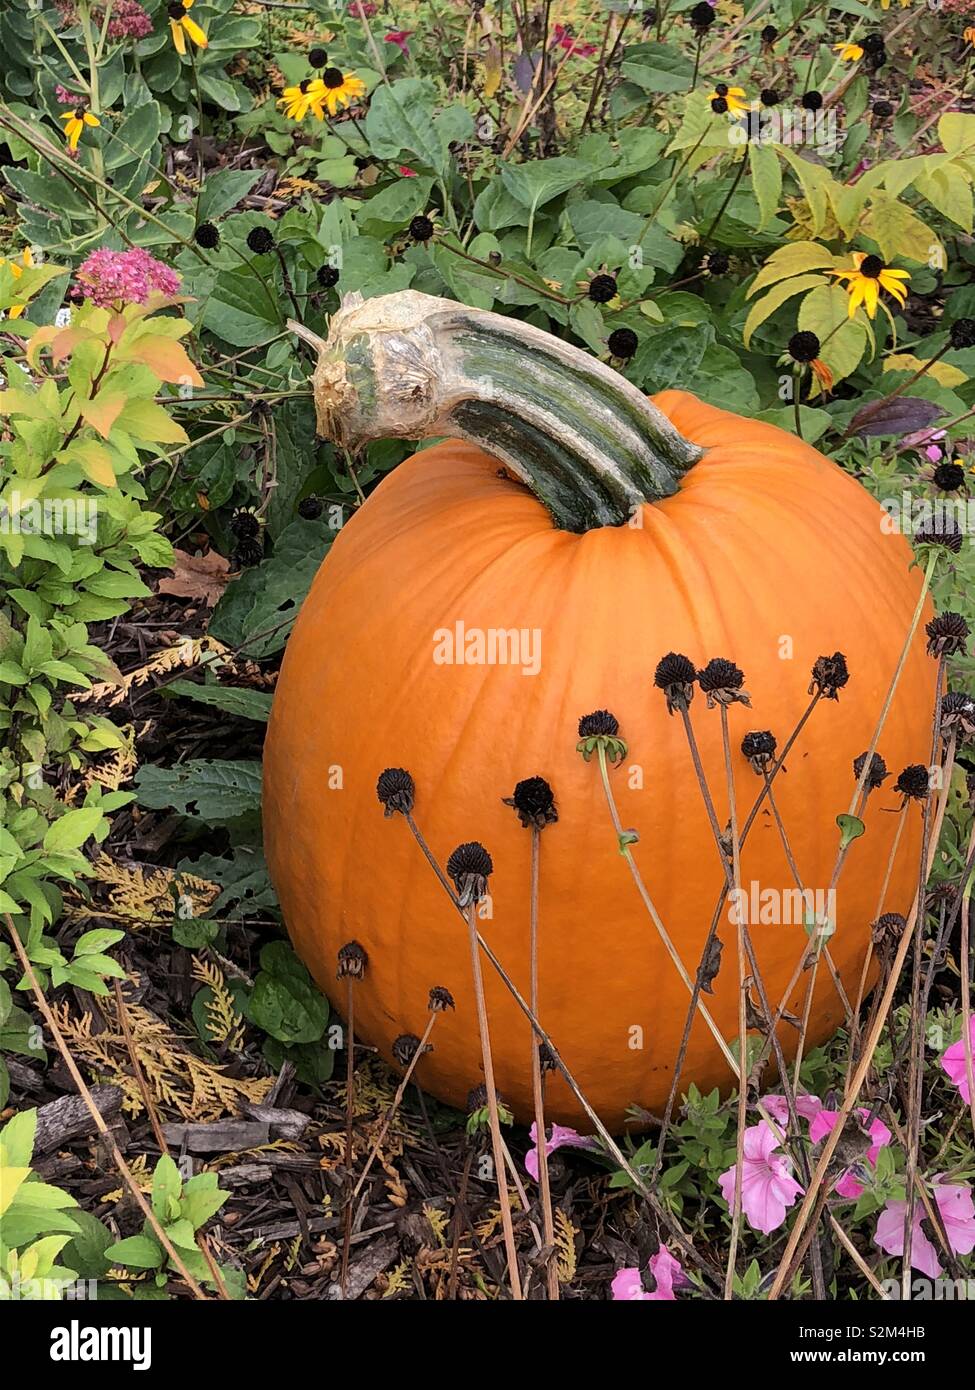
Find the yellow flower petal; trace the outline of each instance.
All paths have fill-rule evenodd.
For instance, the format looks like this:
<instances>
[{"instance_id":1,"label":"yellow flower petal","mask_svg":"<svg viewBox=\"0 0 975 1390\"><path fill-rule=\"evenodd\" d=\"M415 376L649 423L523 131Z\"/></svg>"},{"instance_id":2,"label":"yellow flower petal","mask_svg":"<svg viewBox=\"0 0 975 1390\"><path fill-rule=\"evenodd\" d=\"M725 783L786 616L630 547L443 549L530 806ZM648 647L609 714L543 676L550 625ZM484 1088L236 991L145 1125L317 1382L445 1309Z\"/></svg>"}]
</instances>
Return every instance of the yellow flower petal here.
<instances>
[{"instance_id":1,"label":"yellow flower petal","mask_svg":"<svg viewBox=\"0 0 975 1390\"><path fill-rule=\"evenodd\" d=\"M185 15L181 22L182 27L197 46L202 49L208 48L208 40L205 33L196 22Z\"/></svg>"},{"instance_id":2,"label":"yellow flower petal","mask_svg":"<svg viewBox=\"0 0 975 1390\"><path fill-rule=\"evenodd\" d=\"M863 288L863 294L865 305L868 315L871 319L875 317L879 300L880 288L877 280L869 277L864 277Z\"/></svg>"},{"instance_id":3,"label":"yellow flower petal","mask_svg":"<svg viewBox=\"0 0 975 1390\"><path fill-rule=\"evenodd\" d=\"M170 25L171 35L175 49L180 56L185 55L186 51L186 40L181 21L179 22L170 20Z\"/></svg>"},{"instance_id":4,"label":"yellow flower petal","mask_svg":"<svg viewBox=\"0 0 975 1390\"><path fill-rule=\"evenodd\" d=\"M86 111L83 116L82 119L85 124L91 127L100 127L100 121L94 114Z\"/></svg>"}]
</instances>

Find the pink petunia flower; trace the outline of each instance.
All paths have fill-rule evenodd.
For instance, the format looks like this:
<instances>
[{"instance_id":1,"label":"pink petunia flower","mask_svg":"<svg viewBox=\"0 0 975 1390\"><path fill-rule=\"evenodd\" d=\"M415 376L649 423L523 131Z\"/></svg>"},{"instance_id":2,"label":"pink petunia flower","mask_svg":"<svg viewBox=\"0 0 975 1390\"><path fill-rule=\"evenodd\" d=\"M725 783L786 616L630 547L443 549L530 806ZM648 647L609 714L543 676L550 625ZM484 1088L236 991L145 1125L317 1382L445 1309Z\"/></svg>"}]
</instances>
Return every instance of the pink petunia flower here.
<instances>
[{"instance_id":1,"label":"pink petunia flower","mask_svg":"<svg viewBox=\"0 0 975 1390\"><path fill-rule=\"evenodd\" d=\"M664 1245L660 1245L657 1254L650 1258L648 1266L656 1287L652 1292L644 1289L639 1269L632 1267L619 1270L612 1281L611 1290L612 1301L676 1301L674 1288L690 1284L680 1263L667 1249Z\"/></svg>"},{"instance_id":2,"label":"pink petunia flower","mask_svg":"<svg viewBox=\"0 0 975 1390\"><path fill-rule=\"evenodd\" d=\"M968 1081L964 1037L947 1049L940 1059L940 1064L952 1082L958 1087L962 1100L967 1104L971 1104L971 1093ZM969 1033L971 1049L975 1052L975 1012L969 1017Z\"/></svg>"},{"instance_id":3,"label":"pink petunia flower","mask_svg":"<svg viewBox=\"0 0 975 1390\"><path fill-rule=\"evenodd\" d=\"M949 1246L956 1254L969 1254L975 1247L975 1207L970 1186L966 1184L945 1184L939 1176L932 1179L932 1193L944 1224ZM903 1255L906 1200L889 1200L879 1216L873 1242L888 1254ZM911 1254L911 1266L932 1279L943 1273L934 1245L925 1234L921 1225L926 1213L922 1203L916 1201L913 1216Z\"/></svg>"},{"instance_id":4,"label":"pink petunia flower","mask_svg":"<svg viewBox=\"0 0 975 1390\"><path fill-rule=\"evenodd\" d=\"M779 1140L765 1121L747 1129L744 1136L744 1154L741 1202L743 1212L751 1228L767 1233L778 1228L785 1220L787 1210L805 1190L791 1175L791 1162L782 1152L777 1152ZM730 1208L734 1204L736 1188L736 1169L734 1165L718 1178L722 1194Z\"/></svg>"},{"instance_id":5,"label":"pink petunia flower","mask_svg":"<svg viewBox=\"0 0 975 1390\"><path fill-rule=\"evenodd\" d=\"M409 46L407 41L414 31L390 31L385 34L384 39L385 42L395 44L405 56L409 56Z\"/></svg>"},{"instance_id":6,"label":"pink petunia flower","mask_svg":"<svg viewBox=\"0 0 975 1390\"><path fill-rule=\"evenodd\" d=\"M865 1158L875 1168L881 1147L889 1145L893 1137L891 1131L879 1119L874 1118L869 1125L869 1136L872 1141ZM817 1144L834 1129L840 1112L822 1108L810 1122L809 1138L813 1144ZM844 1172L834 1186L834 1191L845 1199L857 1200L865 1188L856 1178L854 1169L850 1168ZM871 1113L866 1107L858 1107L855 1113L865 1125Z\"/></svg>"},{"instance_id":7,"label":"pink petunia flower","mask_svg":"<svg viewBox=\"0 0 975 1390\"><path fill-rule=\"evenodd\" d=\"M120 304L145 304L153 291L168 296L176 294L180 285L180 276L141 248L119 251L103 248L89 255L76 273L84 296L100 307L110 307Z\"/></svg>"},{"instance_id":8,"label":"pink petunia flower","mask_svg":"<svg viewBox=\"0 0 975 1390\"><path fill-rule=\"evenodd\" d=\"M593 1138L581 1135L572 1128L553 1124L550 1135L545 1144L546 1155L550 1155L558 1149L565 1147L572 1147L582 1149L594 1149L599 1147ZM533 1147L525 1155L525 1168L536 1182L539 1175L537 1128L534 1123L529 1131Z\"/></svg>"},{"instance_id":9,"label":"pink petunia flower","mask_svg":"<svg viewBox=\"0 0 975 1390\"><path fill-rule=\"evenodd\" d=\"M789 1114L788 1102L784 1095L770 1094L761 1098L761 1105L784 1131L788 1126ZM810 1121L823 1109L822 1102L818 1097L807 1094L796 1094L795 1099L795 1108L798 1116Z\"/></svg>"}]
</instances>

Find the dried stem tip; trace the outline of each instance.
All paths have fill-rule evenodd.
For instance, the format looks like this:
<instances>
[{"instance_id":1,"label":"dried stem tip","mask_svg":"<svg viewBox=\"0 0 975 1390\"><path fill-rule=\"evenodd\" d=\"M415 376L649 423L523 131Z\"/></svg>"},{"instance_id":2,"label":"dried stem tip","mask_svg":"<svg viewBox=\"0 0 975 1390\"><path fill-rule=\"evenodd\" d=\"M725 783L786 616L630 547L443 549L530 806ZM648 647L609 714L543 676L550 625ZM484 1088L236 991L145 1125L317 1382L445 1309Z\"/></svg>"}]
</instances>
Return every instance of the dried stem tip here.
<instances>
[{"instance_id":1,"label":"dried stem tip","mask_svg":"<svg viewBox=\"0 0 975 1390\"><path fill-rule=\"evenodd\" d=\"M463 909L479 901L487 894L487 879L493 871L493 863L487 850L478 842L466 842L454 849L447 862L447 873L453 879L457 893L459 904Z\"/></svg>"},{"instance_id":2,"label":"dried stem tip","mask_svg":"<svg viewBox=\"0 0 975 1390\"><path fill-rule=\"evenodd\" d=\"M742 740L741 747L741 752L749 761L753 769L759 774L763 774L775 756L778 741L770 731L754 731L746 734Z\"/></svg>"},{"instance_id":3,"label":"dried stem tip","mask_svg":"<svg viewBox=\"0 0 975 1390\"><path fill-rule=\"evenodd\" d=\"M922 764L908 765L900 774L895 784L895 790L908 800L912 799L920 801L926 801L930 792L930 776L928 767Z\"/></svg>"},{"instance_id":4,"label":"dried stem tip","mask_svg":"<svg viewBox=\"0 0 975 1390\"><path fill-rule=\"evenodd\" d=\"M890 774L884 759L879 753L874 753L871 758L870 767L865 783L866 790L874 790L879 789ZM867 754L865 751L854 760L853 768L855 778L858 784L867 762Z\"/></svg>"},{"instance_id":5,"label":"dried stem tip","mask_svg":"<svg viewBox=\"0 0 975 1390\"><path fill-rule=\"evenodd\" d=\"M368 962L368 954L358 941L353 940L341 947L338 953L338 965L337 978L361 979L364 975Z\"/></svg>"},{"instance_id":6,"label":"dried stem tip","mask_svg":"<svg viewBox=\"0 0 975 1390\"><path fill-rule=\"evenodd\" d=\"M428 1007L431 1012L444 1012L449 1009L455 1009L455 1004L452 994L445 987L437 986L431 988L429 994Z\"/></svg>"},{"instance_id":7,"label":"dried stem tip","mask_svg":"<svg viewBox=\"0 0 975 1390\"><path fill-rule=\"evenodd\" d=\"M927 651L932 657L951 656L965 652L971 632L969 624L961 614L947 610L928 622L925 629L928 637Z\"/></svg>"},{"instance_id":8,"label":"dried stem tip","mask_svg":"<svg viewBox=\"0 0 975 1390\"><path fill-rule=\"evenodd\" d=\"M707 698L708 708L713 708L715 704L726 705L738 702L750 707L750 696L742 688L745 679L744 674L733 662L723 658L713 658L698 673L697 679Z\"/></svg>"},{"instance_id":9,"label":"dried stem tip","mask_svg":"<svg viewBox=\"0 0 975 1390\"><path fill-rule=\"evenodd\" d=\"M549 784L544 778L536 776L518 782L511 797L503 799L503 803L515 809L523 827L542 829L547 825L558 822L558 815L552 790Z\"/></svg>"},{"instance_id":10,"label":"dried stem tip","mask_svg":"<svg viewBox=\"0 0 975 1390\"><path fill-rule=\"evenodd\" d=\"M392 1044L392 1054L395 1061L404 1068L408 1067L416 1055L422 1040L414 1034L404 1034L397 1037ZM424 1053L432 1050L432 1044L427 1043L423 1048Z\"/></svg>"},{"instance_id":11,"label":"dried stem tip","mask_svg":"<svg viewBox=\"0 0 975 1390\"><path fill-rule=\"evenodd\" d=\"M848 683L850 676L845 656L840 652L836 652L831 656L819 656L812 669L808 694L816 693L827 699L838 700L838 692Z\"/></svg>"},{"instance_id":12,"label":"dried stem tip","mask_svg":"<svg viewBox=\"0 0 975 1390\"><path fill-rule=\"evenodd\" d=\"M965 739L975 736L975 698L963 692L948 692L943 699L941 714L942 733L953 733Z\"/></svg>"},{"instance_id":13,"label":"dried stem tip","mask_svg":"<svg viewBox=\"0 0 975 1390\"><path fill-rule=\"evenodd\" d=\"M658 662L654 676L654 685L664 692L669 713L687 710L693 697L693 687L697 677L696 669L691 659L682 653L669 652Z\"/></svg>"},{"instance_id":14,"label":"dried stem tip","mask_svg":"<svg viewBox=\"0 0 975 1390\"><path fill-rule=\"evenodd\" d=\"M415 802L415 785L411 774L403 768L387 768L379 775L376 788L378 799L383 806L385 816L389 817L398 812L405 815L412 812Z\"/></svg>"}]
</instances>

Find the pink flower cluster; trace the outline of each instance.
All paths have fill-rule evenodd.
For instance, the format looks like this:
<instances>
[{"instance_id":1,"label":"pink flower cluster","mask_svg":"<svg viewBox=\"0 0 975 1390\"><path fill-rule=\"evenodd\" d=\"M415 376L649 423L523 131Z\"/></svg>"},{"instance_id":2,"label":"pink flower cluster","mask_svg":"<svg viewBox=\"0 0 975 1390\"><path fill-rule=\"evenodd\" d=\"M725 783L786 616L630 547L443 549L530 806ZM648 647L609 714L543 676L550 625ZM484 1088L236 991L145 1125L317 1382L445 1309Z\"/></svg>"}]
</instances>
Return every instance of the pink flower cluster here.
<instances>
[{"instance_id":1,"label":"pink flower cluster","mask_svg":"<svg viewBox=\"0 0 975 1390\"><path fill-rule=\"evenodd\" d=\"M951 1081L958 1087L962 1100L969 1105L972 1098L968 1080L964 1036L958 1042L950 1046L941 1057L941 1065ZM971 1014L969 1020L970 1050L975 1054L975 1014Z\"/></svg>"},{"instance_id":2,"label":"pink flower cluster","mask_svg":"<svg viewBox=\"0 0 975 1390\"><path fill-rule=\"evenodd\" d=\"M176 294L180 285L180 276L139 247L125 251L115 251L106 248L93 252L79 268L78 275L84 297L101 307L107 308L122 304L145 304L153 291L168 296Z\"/></svg>"},{"instance_id":3,"label":"pink flower cluster","mask_svg":"<svg viewBox=\"0 0 975 1390\"><path fill-rule=\"evenodd\" d=\"M137 0L114 0L108 24L108 37L114 40L129 38L136 40L144 38L153 32L153 23L148 13ZM76 5L69 0L56 0L56 6L65 25L75 25L78 21ZM106 7L96 5L91 8L91 19L100 30L104 23Z\"/></svg>"},{"instance_id":4,"label":"pink flower cluster","mask_svg":"<svg viewBox=\"0 0 975 1390\"><path fill-rule=\"evenodd\" d=\"M955 1254L969 1254L975 1247L975 1209L970 1188L966 1184L946 1184L941 1176L931 1180L934 1201L943 1222L948 1245ZM880 1248L891 1255L903 1255L906 1202L902 1200L889 1200L879 1218L873 1242ZM913 1213L911 1247L911 1266L932 1278L942 1275L942 1268L934 1246L921 1227L927 1213L922 1202L916 1201Z\"/></svg>"},{"instance_id":5,"label":"pink flower cluster","mask_svg":"<svg viewBox=\"0 0 975 1390\"><path fill-rule=\"evenodd\" d=\"M599 1146L594 1138L583 1136L570 1127L552 1124L550 1137L546 1139L545 1148L546 1155L550 1155L560 1148L569 1147L584 1149L595 1149ZM533 1146L526 1155L525 1166L531 1177L537 1182L539 1177L539 1157L537 1127L533 1124L530 1130L530 1138Z\"/></svg>"}]
</instances>

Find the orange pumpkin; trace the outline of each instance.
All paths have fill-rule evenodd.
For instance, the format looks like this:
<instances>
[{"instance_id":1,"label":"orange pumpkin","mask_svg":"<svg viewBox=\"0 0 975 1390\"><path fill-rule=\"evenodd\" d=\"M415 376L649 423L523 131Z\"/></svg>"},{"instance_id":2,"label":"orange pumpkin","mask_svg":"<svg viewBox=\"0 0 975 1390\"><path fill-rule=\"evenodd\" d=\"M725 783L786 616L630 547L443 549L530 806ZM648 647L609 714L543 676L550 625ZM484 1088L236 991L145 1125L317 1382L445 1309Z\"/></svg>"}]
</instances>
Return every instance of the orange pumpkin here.
<instances>
[{"instance_id":1,"label":"orange pumpkin","mask_svg":"<svg viewBox=\"0 0 975 1390\"><path fill-rule=\"evenodd\" d=\"M837 853L836 814L847 811L855 783L851 764L869 745L922 585L907 542L881 526L881 508L848 474L796 437L669 390L648 403L605 365L523 324L409 292L342 308L314 376L320 431L350 445L378 436L465 435L420 451L387 477L340 532L301 610L282 665L265 750L265 835L268 861L294 947L324 990L335 998L336 952L352 938L368 951L368 972L356 995L357 1031L388 1058L397 1035L423 1032L430 987L445 986L455 997L416 1073L423 1087L458 1107L482 1078L467 935L400 814L384 819L375 784L385 767L405 767L416 781L416 820L441 865L461 841L480 840L495 861L482 933L523 994L528 990L530 836L505 800L519 780L540 774L553 786L560 819L541 833L538 1016L604 1123L618 1130L631 1103L659 1112L667 1098L689 999L621 860L596 766L576 752L578 718L601 707L615 714L629 751L611 775L622 824L640 832L634 856L689 974L694 975L724 878L681 724L652 682L658 660L673 649L703 664L720 655L742 667L754 707L730 706L738 807L746 813L762 784L738 747L747 731L772 729L782 745L809 703L810 668L821 654L844 652L852 678L837 700L820 700L774 787L804 885L824 891ZM897 820L890 784L868 798L865 837L854 846L839 883L831 955L851 997L855 995ZM892 770L924 760L935 674L920 637L911 650L879 747ZM530 1028L502 982L484 970L498 1087L520 1119L531 1118ZM766 804L742 852L742 882L748 894L795 887L780 838ZM769 996L776 1005L809 941L802 921L750 925ZM690 711L720 821L728 809L719 717L698 692ZM701 1017L694 1018L681 1084L730 1087L729 1068ZM735 930L726 912L719 933L728 948L707 1004L729 1044L737 1033ZM881 909L907 912L916 882L921 818L912 812ZM844 1017L829 971L819 970L808 1045L828 1039ZM559 1074L548 1079L547 1113L566 1123L583 1117ZM477 663L477 637L516 630L530 639ZM809 977L802 975L788 1006L798 1012ZM797 1032L782 1025L782 1047L793 1056Z\"/></svg>"}]
</instances>

